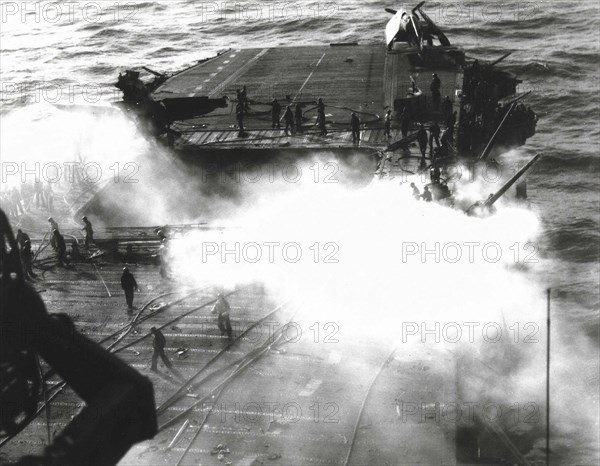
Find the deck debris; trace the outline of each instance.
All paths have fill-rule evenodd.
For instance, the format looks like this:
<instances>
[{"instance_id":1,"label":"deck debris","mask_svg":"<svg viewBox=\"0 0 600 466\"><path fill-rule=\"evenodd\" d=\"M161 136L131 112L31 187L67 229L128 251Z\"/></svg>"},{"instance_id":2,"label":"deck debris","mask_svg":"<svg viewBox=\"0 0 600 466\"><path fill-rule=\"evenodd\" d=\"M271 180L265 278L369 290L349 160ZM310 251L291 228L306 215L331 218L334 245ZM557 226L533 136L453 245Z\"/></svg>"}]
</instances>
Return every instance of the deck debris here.
<instances>
[{"instance_id":1,"label":"deck debris","mask_svg":"<svg viewBox=\"0 0 600 466\"><path fill-rule=\"evenodd\" d=\"M227 446L223 444L220 444L213 448L212 452L211 450L211 455L217 455L217 459L220 461L224 461L225 455L229 455L230 453L229 447L228 449Z\"/></svg>"}]
</instances>

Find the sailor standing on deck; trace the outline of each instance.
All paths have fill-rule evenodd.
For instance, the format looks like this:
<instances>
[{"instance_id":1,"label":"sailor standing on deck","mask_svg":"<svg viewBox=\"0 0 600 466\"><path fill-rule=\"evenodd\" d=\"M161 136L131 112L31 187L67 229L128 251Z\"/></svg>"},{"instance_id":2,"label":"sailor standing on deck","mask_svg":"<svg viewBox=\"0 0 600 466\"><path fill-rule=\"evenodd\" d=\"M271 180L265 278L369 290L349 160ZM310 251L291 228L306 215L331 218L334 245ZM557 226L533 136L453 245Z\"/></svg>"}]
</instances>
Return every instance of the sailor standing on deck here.
<instances>
[{"instance_id":1,"label":"sailor standing on deck","mask_svg":"<svg viewBox=\"0 0 600 466\"><path fill-rule=\"evenodd\" d=\"M281 106L278 102L277 99L273 99L272 104L272 108L271 112L272 116L272 129L276 128L281 129L280 119L281 111Z\"/></svg>"},{"instance_id":2,"label":"sailor standing on deck","mask_svg":"<svg viewBox=\"0 0 600 466\"><path fill-rule=\"evenodd\" d=\"M384 129L384 134L387 138L391 138L391 125L392 111L388 110L385 117L385 121L384 125L385 131Z\"/></svg>"},{"instance_id":3,"label":"sailor standing on deck","mask_svg":"<svg viewBox=\"0 0 600 466\"><path fill-rule=\"evenodd\" d=\"M221 293L219 293L215 304L210 314L218 314L218 326L222 336L227 332L228 338L232 338L232 328L229 315L230 313L230 306Z\"/></svg>"},{"instance_id":4,"label":"sailor standing on deck","mask_svg":"<svg viewBox=\"0 0 600 466\"><path fill-rule=\"evenodd\" d=\"M317 102L318 112L325 113L325 106L323 101L322 98L319 98Z\"/></svg>"},{"instance_id":5,"label":"sailor standing on deck","mask_svg":"<svg viewBox=\"0 0 600 466\"><path fill-rule=\"evenodd\" d=\"M413 197L417 200L419 200L421 196L419 189L416 186L414 182L410 182L412 183L410 185L413 191L412 193Z\"/></svg>"},{"instance_id":6,"label":"sailor standing on deck","mask_svg":"<svg viewBox=\"0 0 600 466\"><path fill-rule=\"evenodd\" d=\"M52 231L53 230L59 230L59 226L57 222L51 217L49 217L48 220L49 224L50 223Z\"/></svg>"},{"instance_id":7,"label":"sailor standing on deck","mask_svg":"<svg viewBox=\"0 0 600 466\"><path fill-rule=\"evenodd\" d=\"M441 94L440 93L441 86L441 82L437 74L433 72L432 77L432 81L430 85L430 89L432 94L432 103L435 108L439 107Z\"/></svg>"},{"instance_id":8,"label":"sailor standing on deck","mask_svg":"<svg viewBox=\"0 0 600 466\"><path fill-rule=\"evenodd\" d=\"M289 131L290 129L292 134L296 133L295 132L294 121L294 114L291 108L291 105L288 105L284 114L285 122L286 123L285 130L286 135L289 135Z\"/></svg>"},{"instance_id":9,"label":"sailor standing on deck","mask_svg":"<svg viewBox=\"0 0 600 466\"><path fill-rule=\"evenodd\" d=\"M319 98L317 102L317 124L320 130L320 136L327 136L326 122L325 111L325 106L322 98Z\"/></svg>"},{"instance_id":10,"label":"sailor standing on deck","mask_svg":"<svg viewBox=\"0 0 600 466\"><path fill-rule=\"evenodd\" d=\"M410 115L409 111L407 107L404 107L402 112L400 116L401 128L402 137L405 138L407 137L409 128L410 126Z\"/></svg>"},{"instance_id":11,"label":"sailor standing on deck","mask_svg":"<svg viewBox=\"0 0 600 466\"><path fill-rule=\"evenodd\" d=\"M247 104L245 100L245 96L240 89L236 89L236 94L237 106L239 106L244 113L247 113Z\"/></svg>"},{"instance_id":12,"label":"sailor standing on deck","mask_svg":"<svg viewBox=\"0 0 600 466\"><path fill-rule=\"evenodd\" d=\"M55 250L57 250L56 237L55 239L54 230L59 231L59 227L57 222L51 217L47 218L51 226L50 233L50 243L51 247Z\"/></svg>"},{"instance_id":13,"label":"sailor standing on deck","mask_svg":"<svg viewBox=\"0 0 600 466\"><path fill-rule=\"evenodd\" d=\"M439 167L437 165L436 167L432 167L430 170L430 179L432 183L439 184L440 182L441 175L441 171Z\"/></svg>"},{"instance_id":14,"label":"sailor standing on deck","mask_svg":"<svg viewBox=\"0 0 600 466\"><path fill-rule=\"evenodd\" d=\"M66 244L64 238L57 229L54 229L52 233L52 237L51 244L52 242L56 245L56 249L58 254L58 266L64 266L67 264L66 251Z\"/></svg>"},{"instance_id":15,"label":"sailor standing on deck","mask_svg":"<svg viewBox=\"0 0 600 466\"><path fill-rule=\"evenodd\" d=\"M159 356L167 368L172 369L172 364L164 352L164 348L166 345L166 340L163 334L160 330L155 327L151 327L151 333L153 337L153 351L151 367L151 371L157 371L157 363Z\"/></svg>"},{"instance_id":16,"label":"sailor standing on deck","mask_svg":"<svg viewBox=\"0 0 600 466\"><path fill-rule=\"evenodd\" d=\"M432 154L433 150L433 141L435 140L436 144L439 149L440 145L440 141L439 139L440 133L440 128L438 124L434 121L430 127L429 132L430 130L429 143L430 151Z\"/></svg>"},{"instance_id":17,"label":"sailor standing on deck","mask_svg":"<svg viewBox=\"0 0 600 466\"><path fill-rule=\"evenodd\" d=\"M240 91L240 95L242 102L244 111L247 113L249 112L249 106L247 94L247 89L246 85L244 85L241 92Z\"/></svg>"},{"instance_id":18,"label":"sailor standing on deck","mask_svg":"<svg viewBox=\"0 0 600 466\"><path fill-rule=\"evenodd\" d=\"M243 122L244 114L243 104L239 101L236 107L236 117L239 129L238 133L238 137L243 137L245 133Z\"/></svg>"},{"instance_id":19,"label":"sailor standing on deck","mask_svg":"<svg viewBox=\"0 0 600 466\"><path fill-rule=\"evenodd\" d=\"M25 242L26 241L30 241L30 238L28 234L23 232L21 228L17 230L16 241L19 246L19 249L23 249Z\"/></svg>"},{"instance_id":20,"label":"sailor standing on deck","mask_svg":"<svg viewBox=\"0 0 600 466\"><path fill-rule=\"evenodd\" d=\"M90 243L93 242L93 230L91 222L90 222L86 216L82 217L82 219L84 223L84 227L80 230L85 230L85 248L89 250Z\"/></svg>"},{"instance_id":21,"label":"sailor standing on deck","mask_svg":"<svg viewBox=\"0 0 600 466\"><path fill-rule=\"evenodd\" d=\"M357 115L353 112L351 115L351 119L350 124L352 132L353 143L356 144L360 142L360 121Z\"/></svg>"},{"instance_id":22,"label":"sailor standing on deck","mask_svg":"<svg viewBox=\"0 0 600 466\"><path fill-rule=\"evenodd\" d=\"M127 266L123 268L123 273L121 277L121 286L125 293L126 301L128 308L128 314L133 310L133 306L134 290L139 291L137 283L133 275L129 270Z\"/></svg>"},{"instance_id":23,"label":"sailor standing on deck","mask_svg":"<svg viewBox=\"0 0 600 466\"><path fill-rule=\"evenodd\" d=\"M422 193L421 197L425 202L431 202L432 200L432 195L427 186L425 186L423 194Z\"/></svg>"},{"instance_id":24,"label":"sailor standing on deck","mask_svg":"<svg viewBox=\"0 0 600 466\"><path fill-rule=\"evenodd\" d=\"M161 243L159 247L158 255L160 263L160 276L163 278L169 278L168 249L168 240L166 236L161 230L157 230L157 235L160 239Z\"/></svg>"},{"instance_id":25,"label":"sailor standing on deck","mask_svg":"<svg viewBox=\"0 0 600 466\"><path fill-rule=\"evenodd\" d=\"M442 113L445 120L452 114L452 102L449 97L450 96L445 96L445 98L443 102L442 103Z\"/></svg>"},{"instance_id":26,"label":"sailor standing on deck","mask_svg":"<svg viewBox=\"0 0 600 466\"><path fill-rule=\"evenodd\" d=\"M326 124L325 113L319 109L318 111L317 120L317 124L319 128L321 137L322 136L326 136L327 134Z\"/></svg>"},{"instance_id":27,"label":"sailor standing on deck","mask_svg":"<svg viewBox=\"0 0 600 466\"><path fill-rule=\"evenodd\" d=\"M34 273L32 268L33 262L33 255L31 249L31 244L29 239L24 241L24 244L20 252L20 255L25 277L28 281L38 276Z\"/></svg>"},{"instance_id":28,"label":"sailor standing on deck","mask_svg":"<svg viewBox=\"0 0 600 466\"><path fill-rule=\"evenodd\" d=\"M427 144L427 133L423 124L421 122L419 125L419 129L417 133L417 138L420 150L423 158L424 158L426 154Z\"/></svg>"}]
</instances>

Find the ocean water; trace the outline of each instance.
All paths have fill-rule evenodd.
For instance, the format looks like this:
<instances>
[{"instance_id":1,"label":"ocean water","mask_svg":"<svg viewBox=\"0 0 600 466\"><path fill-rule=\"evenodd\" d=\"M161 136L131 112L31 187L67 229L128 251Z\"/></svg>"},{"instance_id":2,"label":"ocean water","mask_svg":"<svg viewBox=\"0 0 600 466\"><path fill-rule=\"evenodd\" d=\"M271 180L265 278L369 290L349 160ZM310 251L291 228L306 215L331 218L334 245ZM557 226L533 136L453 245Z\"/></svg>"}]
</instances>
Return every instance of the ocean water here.
<instances>
[{"instance_id":1,"label":"ocean water","mask_svg":"<svg viewBox=\"0 0 600 466\"><path fill-rule=\"evenodd\" d=\"M533 90L527 101L540 117L536 135L515 152L523 160L539 152L545 154L529 176L529 198L542 226L537 243L541 263L528 272L532 279L553 290L553 325L561 340L574 342L561 348L568 356L556 371L556 400L567 412L572 403L572 418L553 420L553 450L557 464L598 464L598 348L600 341L599 293L600 169L600 57L599 52L600 4L593 0L577 2L439 2L426 4L426 12L446 32L452 43L463 47L469 56L494 60L507 51L514 52L503 63L523 80L519 91ZM19 130L20 137L36 139L41 152L47 144L57 151L73 151L71 140L74 119L64 118L55 105L107 105L119 98L112 86L119 72L131 67L145 66L170 73L230 47L255 47L318 44L347 41L370 42L383 40L383 29L389 16L382 8L402 6L368 0L340 2L202 2L173 0L138 2L1 2L2 14L0 22L1 135ZM130 127L120 127L119 140L121 150L141 150L140 136ZM14 143L2 145L1 161L19 161ZM98 138L86 134L87 125L75 126L80 133L79 145L95 144ZM562 386L571 377L577 377L576 390L567 397Z\"/></svg>"}]
</instances>

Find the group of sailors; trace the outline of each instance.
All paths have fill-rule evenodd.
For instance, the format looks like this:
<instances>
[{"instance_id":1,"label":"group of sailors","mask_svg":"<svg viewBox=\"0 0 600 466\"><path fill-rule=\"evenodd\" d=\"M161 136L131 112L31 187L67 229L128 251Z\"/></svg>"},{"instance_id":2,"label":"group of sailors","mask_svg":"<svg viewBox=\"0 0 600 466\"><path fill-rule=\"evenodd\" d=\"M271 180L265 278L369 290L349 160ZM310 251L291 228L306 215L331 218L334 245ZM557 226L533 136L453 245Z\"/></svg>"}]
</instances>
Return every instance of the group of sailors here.
<instances>
[{"instance_id":1,"label":"group of sailors","mask_svg":"<svg viewBox=\"0 0 600 466\"><path fill-rule=\"evenodd\" d=\"M416 136L421 154L420 168L426 168L427 151L432 163L449 156L454 149L478 154L497 129L509 110L511 110L509 126L526 127L536 120L536 115L532 110L521 103L513 105L510 103L502 105L498 101L500 83L493 83L488 67L480 67L476 60L473 65L465 68L465 87L460 102L462 115L458 131L458 146L455 135L458 112L449 96L441 97L442 82L437 74L433 72L430 88L433 111L439 110L441 118L439 120L443 126L443 130L435 119L427 129L423 123L418 123ZM402 138L408 137L413 124L412 106L406 105L400 112L398 116ZM391 113L389 110L384 120L385 136L390 139ZM413 94L420 94L413 81Z\"/></svg>"},{"instance_id":2,"label":"group of sailors","mask_svg":"<svg viewBox=\"0 0 600 466\"><path fill-rule=\"evenodd\" d=\"M3 190L0 196L0 208L7 213L8 217L16 218L27 213L35 207L39 209L53 210L54 193L50 181L44 184L39 179L33 183L27 182L22 183L20 189L13 187L9 189Z\"/></svg>"},{"instance_id":3,"label":"group of sailors","mask_svg":"<svg viewBox=\"0 0 600 466\"><path fill-rule=\"evenodd\" d=\"M15 239L19 250L19 254L25 279L32 282L38 276L33 270L33 263L37 253L33 254L31 240L29 235L21 229L18 229ZM58 229L58 225L51 216L48 220L51 225L49 245L57 252L58 266L65 266L68 262L66 250L66 243L63 236Z\"/></svg>"},{"instance_id":4,"label":"group of sailors","mask_svg":"<svg viewBox=\"0 0 600 466\"><path fill-rule=\"evenodd\" d=\"M426 202L430 202L434 199L433 198L432 194L427 185L424 188L424 190L422 194L421 194L419 190L416 186L414 182L411 182L410 186L412 189L412 193L413 197L417 200L421 200L421 199Z\"/></svg>"},{"instance_id":5,"label":"group of sailors","mask_svg":"<svg viewBox=\"0 0 600 466\"><path fill-rule=\"evenodd\" d=\"M216 323L222 337L226 335L230 341L233 337L233 331L230 317L231 307L223 294L219 293L210 313L216 317ZM17 229L16 240L25 277L30 282L38 276L33 270L34 254L31 249L31 238L21 229ZM152 327L151 330L153 341L153 352L149 370L158 371L157 364L159 357L165 366L177 374L169 357L165 354L166 340L160 328ZM132 316L134 308L134 300L135 292L140 290L138 284L129 267L125 266L122 271L120 282L125 298L128 316ZM52 234L50 244L58 251L59 263L66 261L66 244L63 236L60 232L58 223L51 217L47 220L51 226ZM91 222L83 216L84 225L83 229L86 233L86 243L92 240L93 232ZM166 242L166 237L160 232L159 236Z\"/></svg>"},{"instance_id":6,"label":"group of sailors","mask_svg":"<svg viewBox=\"0 0 600 466\"><path fill-rule=\"evenodd\" d=\"M432 79L431 87L434 105L441 108L446 130L443 134L438 124L434 122L431 126L429 139L430 155L434 157L441 157L449 150L454 138L454 128L457 117L457 112L453 110L453 103L447 95L442 102L440 93L441 85L441 79L434 73ZM284 130L286 136L304 132L304 103L289 104L284 109L277 98L273 98L270 104L271 124L272 129ZM237 89L236 117L239 137L245 137L244 119L249 113L249 103L246 86L241 89ZM402 137L407 137L413 122L413 116L407 105L396 118L399 122ZM315 124L318 128L321 136L327 136L325 105L322 98L318 98L316 105L317 115ZM361 121L356 111L350 113L349 124L352 135L353 143L358 144L361 138ZM392 125L393 121L392 110L388 109L384 117L384 135L388 138L392 137ZM420 146L424 154L426 143ZM433 147L434 141L436 145L436 151ZM420 133L419 140L421 141L422 133Z\"/></svg>"},{"instance_id":7,"label":"group of sailors","mask_svg":"<svg viewBox=\"0 0 600 466\"><path fill-rule=\"evenodd\" d=\"M67 253L67 242L64 236L60 231L58 223L51 217L49 217L50 230L43 239L39 249L41 250L45 247L44 243L49 236L47 244L56 252L57 265L60 267L65 267L69 265L72 260L77 260L81 258L78 239L72 237L70 254ZM30 272L28 277L35 278L36 274L34 274L31 267L33 263L34 256L31 252L31 241L28 234L19 229L16 240L19 246L23 268ZM170 270L168 256L168 239L161 229L157 229L155 232L160 242L157 257L160 268L160 275L164 278L170 278ZM82 219L83 226L80 230L84 232L84 247L88 251L94 243L94 232L92 223L85 215ZM135 258L132 245L127 245L125 255L118 255L123 262L130 263L135 263Z\"/></svg>"},{"instance_id":8,"label":"group of sailors","mask_svg":"<svg viewBox=\"0 0 600 466\"><path fill-rule=\"evenodd\" d=\"M53 217L49 217L50 230L41 242L48 238L46 245L48 245L56 252L57 265L60 267L67 267L72 259L80 258L79 245L76 239L70 243L72 248L70 256L67 252L67 243L63 234L60 232L59 225ZM34 260L37 255L32 252L31 240L28 234L21 229L17 229L16 241L18 246L25 279L30 280L34 279L38 276L33 271L33 264ZM82 217L83 227L80 229L85 232L84 243L86 249L90 248L94 240L93 236L94 234L92 224L86 216ZM44 246L43 243L37 251L41 251Z\"/></svg>"},{"instance_id":9,"label":"group of sailors","mask_svg":"<svg viewBox=\"0 0 600 466\"><path fill-rule=\"evenodd\" d=\"M245 134L244 125L244 119L245 115L249 113L250 109L249 104L247 93L247 87L244 85L242 89L237 89L236 92L237 96L236 111L236 118L238 125L238 136L242 138Z\"/></svg>"},{"instance_id":10,"label":"group of sailors","mask_svg":"<svg viewBox=\"0 0 600 466\"><path fill-rule=\"evenodd\" d=\"M287 105L282 119L285 121L285 126L284 130L286 135L304 132L303 131L303 114L302 105L299 103L295 105L294 110L292 110L292 105ZM281 124L282 116L281 118L282 107L277 98L274 98L271 104L271 113L272 129L281 129ZM324 119L324 104L323 106L323 121Z\"/></svg>"},{"instance_id":11,"label":"group of sailors","mask_svg":"<svg viewBox=\"0 0 600 466\"><path fill-rule=\"evenodd\" d=\"M274 98L270 104L271 124L272 129L283 130L286 136L303 133L305 128L304 121L304 103L288 104L282 114L282 106L278 99ZM246 136L244 124L244 118L249 112L248 101L246 87L242 88L237 90L236 117L238 125L238 137L242 137ZM325 109L325 104L322 98L318 98L316 105L317 116L315 125L317 126L320 136L327 136L328 133ZM351 130L353 143L359 145L361 138L361 122L357 112L350 112L349 125ZM385 116L385 129L387 136L391 138L392 113L390 109ZM404 120L403 131L408 131L410 120L408 116Z\"/></svg>"},{"instance_id":12,"label":"group of sailors","mask_svg":"<svg viewBox=\"0 0 600 466\"><path fill-rule=\"evenodd\" d=\"M81 258L78 241L75 237L71 243L72 249L70 256L67 252L67 242L64 236L60 231L58 222L52 217L48 217L48 222L50 226L49 239L47 243L55 252L58 267L67 267L71 261ZM30 235L18 228L16 238L25 279L32 282L38 276L33 270L34 261L38 254L44 247L44 240L49 237L47 233L36 253L33 253ZM138 288L135 280L128 267L124 267L121 284L125 293L126 303L130 313L133 308L134 291ZM167 254L167 237L159 228L156 233L160 241L158 255L160 262L160 275L164 278L169 278L169 274ZM91 221L85 215L82 219L83 226L81 230L85 233L84 245L88 250L94 241L94 233ZM127 246L127 253L122 259L128 263L135 263L131 245Z\"/></svg>"},{"instance_id":13,"label":"group of sailors","mask_svg":"<svg viewBox=\"0 0 600 466\"><path fill-rule=\"evenodd\" d=\"M459 131L459 149L475 153L479 153L497 130L513 103L502 104L499 101L502 96L513 94L517 83L495 76L492 66L481 66L476 59L471 65L464 68L464 80L462 101L461 120ZM527 134L527 128L533 125L536 120L536 114L530 108L520 103L515 106L506 123L512 134L521 134L521 144Z\"/></svg>"},{"instance_id":14,"label":"group of sailors","mask_svg":"<svg viewBox=\"0 0 600 466\"><path fill-rule=\"evenodd\" d=\"M271 108L270 112L272 129L282 130L282 120L285 125L283 129L286 135L292 135L304 131L304 103L287 104L282 117L282 104L274 97L270 104ZM244 118L250 113L249 100L247 94L247 88L243 85L243 89L236 89L237 101L235 110L238 129L238 137L246 137L244 122ZM328 134L326 124L325 105L321 97L319 98L316 105L317 113L316 125L321 136L325 136ZM354 129L357 125L354 112L351 116L351 125ZM358 136L357 141L359 140L360 136Z\"/></svg>"},{"instance_id":15,"label":"group of sailors","mask_svg":"<svg viewBox=\"0 0 600 466\"><path fill-rule=\"evenodd\" d=\"M507 86L514 85L509 81L494 77L493 70L490 66L481 66L476 59L472 65L465 67L463 93L460 99L461 115L460 125L455 133L458 116L458 111L454 110L455 105L448 95L442 98L442 82L437 73L433 73L430 85L431 100L434 111L439 111L440 116L439 121L444 127L444 132L435 120L427 130L420 123L418 129L418 140L424 163L428 146L429 156L433 160L446 157L455 146L455 135L458 135L459 150L475 153L486 143L501 123L511 105L501 105L498 100L503 95L508 95L511 90ZM284 108L276 97L270 103L271 125L272 129L283 130L287 136L304 131L304 103L291 103ZM236 91L237 95L236 115L240 137L245 136L244 120L250 109L246 86ZM532 122L537 117L529 107L519 104L512 111L509 122L512 126ZM403 138L407 138L415 117L411 112L411 108L407 104L396 117ZM328 132L326 122L325 105L321 97L316 104L317 115L315 124L321 136L326 136ZM360 143L360 134L361 122L356 112L351 112L349 122L354 144ZM393 111L388 110L383 118L385 138L392 138ZM413 80L413 93L421 94Z\"/></svg>"},{"instance_id":16,"label":"group of sailors","mask_svg":"<svg viewBox=\"0 0 600 466\"><path fill-rule=\"evenodd\" d=\"M412 196L417 200L422 200L426 202L430 202L434 200L438 202L446 200L452 205L454 201L452 194L446 182L441 177L441 171L439 167L432 167L430 171L431 183L426 184L423 189L423 193L421 193L413 181L410 185L412 189Z\"/></svg>"},{"instance_id":17,"label":"group of sailors","mask_svg":"<svg viewBox=\"0 0 600 466\"><path fill-rule=\"evenodd\" d=\"M421 155L420 168L422 169L427 166L427 154L429 153L430 162L434 163L439 160L449 156L454 147L454 128L456 123L457 111L452 111L445 120L443 132L437 121L433 121L427 129L424 123L418 123L418 129L416 133L416 137ZM402 131L403 138L409 134Z\"/></svg>"},{"instance_id":18,"label":"group of sailors","mask_svg":"<svg viewBox=\"0 0 600 466\"><path fill-rule=\"evenodd\" d=\"M485 144L493 135L504 119L512 104L506 104L494 103L490 100L486 102L481 114L475 112L470 104L465 104L463 116L459 130L461 135L460 142L460 149L476 153L480 152ZM521 134L522 140L519 142L523 143L527 133L527 128L532 125L536 118L536 114L528 107L519 102L514 108L504 126L509 128L512 134Z\"/></svg>"}]
</instances>

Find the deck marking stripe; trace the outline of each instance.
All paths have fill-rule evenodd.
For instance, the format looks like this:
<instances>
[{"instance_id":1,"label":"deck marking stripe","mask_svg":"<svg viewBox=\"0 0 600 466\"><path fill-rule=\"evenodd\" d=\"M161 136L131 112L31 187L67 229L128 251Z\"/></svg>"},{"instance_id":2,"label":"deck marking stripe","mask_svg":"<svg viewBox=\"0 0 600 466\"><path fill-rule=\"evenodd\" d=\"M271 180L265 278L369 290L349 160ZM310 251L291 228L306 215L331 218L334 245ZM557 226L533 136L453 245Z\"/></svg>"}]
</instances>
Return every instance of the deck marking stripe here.
<instances>
[{"instance_id":1,"label":"deck marking stripe","mask_svg":"<svg viewBox=\"0 0 600 466\"><path fill-rule=\"evenodd\" d=\"M232 73L225 79L224 79L216 89L208 94L209 97L212 97L220 91L223 92L227 85L239 77L243 73L247 70L259 59L268 52L269 48L263 49L253 57L249 59L246 63L237 70Z\"/></svg>"},{"instance_id":2,"label":"deck marking stripe","mask_svg":"<svg viewBox=\"0 0 600 466\"><path fill-rule=\"evenodd\" d=\"M314 72L321 62L327 53L325 52L320 58L317 63L315 67L310 73L304 82L292 101L294 103L297 97L301 92L312 76Z\"/></svg>"}]
</instances>

